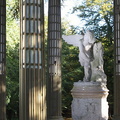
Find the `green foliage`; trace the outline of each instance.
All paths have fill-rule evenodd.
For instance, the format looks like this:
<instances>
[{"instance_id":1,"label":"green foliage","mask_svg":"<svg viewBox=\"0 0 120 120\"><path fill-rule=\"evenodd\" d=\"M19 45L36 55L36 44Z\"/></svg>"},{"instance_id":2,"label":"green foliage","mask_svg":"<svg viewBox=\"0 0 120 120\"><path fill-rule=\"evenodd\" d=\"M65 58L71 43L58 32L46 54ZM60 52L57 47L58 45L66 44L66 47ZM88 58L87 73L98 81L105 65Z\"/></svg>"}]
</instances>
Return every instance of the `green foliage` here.
<instances>
[{"instance_id":1,"label":"green foliage","mask_svg":"<svg viewBox=\"0 0 120 120\"><path fill-rule=\"evenodd\" d=\"M7 0L6 4L7 2L7 11L8 15L12 18L10 19L14 19L14 17L17 21L20 17L19 8L20 10L19 5L20 0Z\"/></svg>"},{"instance_id":2,"label":"green foliage","mask_svg":"<svg viewBox=\"0 0 120 120\"><path fill-rule=\"evenodd\" d=\"M6 27L7 40L6 47L6 76L7 74L6 78L7 92L6 100L7 108L7 119L9 120L14 119L13 117L17 116L18 118L19 101L19 26L18 21L15 20L13 14L14 6L13 8L14 4L14 1L7 0L7 13L6 17L7 15L6 22L7 20Z\"/></svg>"},{"instance_id":3,"label":"green foliage","mask_svg":"<svg viewBox=\"0 0 120 120\"><path fill-rule=\"evenodd\" d=\"M80 66L78 55L79 54L79 50L78 48L71 45L68 45L63 39L62 44L63 42L62 47L62 107L63 115L66 117L70 117L71 115L71 104L72 100L71 91L73 87L73 83L79 81L77 80L82 80L83 78L84 73L83 72L83 67ZM68 35L72 34L76 34L76 28L72 27L74 26L69 26L69 23L63 19L62 28L63 35L64 34Z\"/></svg>"},{"instance_id":4,"label":"green foliage","mask_svg":"<svg viewBox=\"0 0 120 120\"><path fill-rule=\"evenodd\" d=\"M75 7L73 9L73 13L76 12L77 12L79 17L83 19L82 20L86 21L86 24L85 25L87 29L90 28L88 29L93 29L95 32L97 38L98 36L98 38L102 36L102 37L105 36L108 38L108 37L112 37L113 35L113 28L112 30L113 24L113 0L84 0L83 4Z\"/></svg>"},{"instance_id":5,"label":"green foliage","mask_svg":"<svg viewBox=\"0 0 120 120\"><path fill-rule=\"evenodd\" d=\"M63 107L62 105L63 111L63 115L64 113L66 117L67 114L68 116L71 110L71 101L72 103L71 89L73 88L73 84L75 81L82 80L83 76L83 68L81 67L79 62L77 61L79 60L78 56L79 50L78 48L71 45L69 45L65 42L63 40L62 59L62 99Z\"/></svg>"}]
</instances>

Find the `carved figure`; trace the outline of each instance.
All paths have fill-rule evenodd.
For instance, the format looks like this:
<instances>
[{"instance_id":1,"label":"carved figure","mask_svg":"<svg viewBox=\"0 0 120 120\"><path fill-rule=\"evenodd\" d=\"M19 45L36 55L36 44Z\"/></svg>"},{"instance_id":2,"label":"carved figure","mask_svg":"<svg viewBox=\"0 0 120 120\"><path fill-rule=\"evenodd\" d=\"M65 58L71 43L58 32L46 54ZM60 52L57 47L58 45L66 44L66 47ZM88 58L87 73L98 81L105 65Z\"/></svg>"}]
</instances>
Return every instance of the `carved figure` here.
<instances>
[{"instance_id":1,"label":"carved figure","mask_svg":"<svg viewBox=\"0 0 120 120\"><path fill-rule=\"evenodd\" d=\"M92 62L91 63L92 74L91 77L91 81L96 81L104 83L106 83L107 79L107 77L104 72L103 67L103 62L104 64L103 57L103 48L101 42L97 42L99 43L95 43L93 47L93 52L94 58Z\"/></svg>"},{"instance_id":2,"label":"carved figure","mask_svg":"<svg viewBox=\"0 0 120 120\"><path fill-rule=\"evenodd\" d=\"M103 53L102 44L100 42L96 43L96 41L93 31L89 31L91 30L87 31L84 35L71 35L67 36L63 35L62 38L69 44L79 47L80 52L79 53L79 61L82 67L83 65L84 69L84 71L85 77L84 75L83 81L106 81L105 78L106 80L106 75L104 74L103 65ZM94 71L98 70L97 71L97 72Z\"/></svg>"}]
</instances>

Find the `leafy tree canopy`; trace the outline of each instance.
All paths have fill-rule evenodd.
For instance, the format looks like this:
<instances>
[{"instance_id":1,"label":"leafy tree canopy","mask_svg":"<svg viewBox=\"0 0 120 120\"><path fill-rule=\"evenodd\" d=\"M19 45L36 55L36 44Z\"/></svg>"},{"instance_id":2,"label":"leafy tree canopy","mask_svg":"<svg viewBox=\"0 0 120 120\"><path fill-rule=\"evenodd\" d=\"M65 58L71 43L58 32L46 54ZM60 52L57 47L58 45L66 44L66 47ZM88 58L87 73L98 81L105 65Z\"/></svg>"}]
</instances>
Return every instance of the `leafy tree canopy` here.
<instances>
[{"instance_id":1,"label":"leafy tree canopy","mask_svg":"<svg viewBox=\"0 0 120 120\"><path fill-rule=\"evenodd\" d=\"M113 0L84 0L82 4L82 5L75 6L73 9L73 13L76 12L77 12L79 17L83 19L82 20L86 21L86 25L85 23L86 28L93 29L95 32L97 38L105 36L110 39L112 40L111 38L113 37L113 28L112 30L113 26Z\"/></svg>"},{"instance_id":2,"label":"leafy tree canopy","mask_svg":"<svg viewBox=\"0 0 120 120\"><path fill-rule=\"evenodd\" d=\"M20 39L19 38L20 28L18 18L18 12L19 11L14 10L18 8L18 0L7 0L6 13L6 32L7 36L6 51L6 76L7 94L6 98L7 110L7 119L9 120L14 119L15 116L18 117L19 103L19 43ZM16 13L14 12L16 11Z\"/></svg>"}]
</instances>

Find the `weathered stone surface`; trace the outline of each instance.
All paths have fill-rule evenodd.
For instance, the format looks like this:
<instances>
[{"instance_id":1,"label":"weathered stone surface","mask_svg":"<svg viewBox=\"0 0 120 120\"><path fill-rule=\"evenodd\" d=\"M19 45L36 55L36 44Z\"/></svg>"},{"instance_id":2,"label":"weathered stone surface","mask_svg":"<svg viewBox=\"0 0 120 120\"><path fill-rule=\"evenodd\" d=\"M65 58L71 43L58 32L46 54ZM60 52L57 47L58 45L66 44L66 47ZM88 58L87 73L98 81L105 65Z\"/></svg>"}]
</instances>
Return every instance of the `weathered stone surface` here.
<instances>
[{"instance_id":1,"label":"weathered stone surface","mask_svg":"<svg viewBox=\"0 0 120 120\"><path fill-rule=\"evenodd\" d=\"M97 82L75 82L74 85L73 90L72 88L72 93L73 99L71 107L72 107L72 119L75 120L107 120L108 118L108 103L106 99L108 95L108 90L105 85Z\"/></svg>"}]
</instances>

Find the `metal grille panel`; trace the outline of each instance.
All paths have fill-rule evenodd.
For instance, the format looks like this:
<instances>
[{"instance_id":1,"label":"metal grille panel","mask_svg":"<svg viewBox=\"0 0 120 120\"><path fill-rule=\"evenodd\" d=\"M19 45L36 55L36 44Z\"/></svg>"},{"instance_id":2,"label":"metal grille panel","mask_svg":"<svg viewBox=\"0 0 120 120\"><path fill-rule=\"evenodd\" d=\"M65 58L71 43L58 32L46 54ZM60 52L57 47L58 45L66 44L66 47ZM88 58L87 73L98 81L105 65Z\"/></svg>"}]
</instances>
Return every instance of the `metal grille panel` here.
<instances>
[{"instance_id":1,"label":"metal grille panel","mask_svg":"<svg viewBox=\"0 0 120 120\"><path fill-rule=\"evenodd\" d=\"M120 87L120 1L118 0L114 0L114 43L115 57L114 56L115 60L115 67L114 82L114 119L116 120L120 119L120 93L119 95Z\"/></svg>"},{"instance_id":2,"label":"metal grille panel","mask_svg":"<svg viewBox=\"0 0 120 120\"><path fill-rule=\"evenodd\" d=\"M116 1L115 2L115 19L114 17L115 21L114 20L115 24L114 22L115 28L114 26L115 29L115 35L114 33L115 41L115 71L116 75L120 75L120 3L118 0Z\"/></svg>"},{"instance_id":3,"label":"metal grille panel","mask_svg":"<svg viewBox=\"0 0 120 120\"><path fill-rule=\"evenodd\" d=\"M6 99L5 95L6 91L5 78L6 74L5 76L6 70L5 72L6 60L6 0L1 0L0 3L0 120L5 120L6 118L6 114L5 110L6 106L5 108L6 104Z\"/></svg>"},{"instance_id":4,"label":"metal grille panel","mask_svg":"<svg viewBox=\"0 0 120 120\"><path fill-rule=\"evenodd\" d=\"M0 4L0 75L4 75L5 73L5 61L6 47L6 14L5 10L6 12L5 8L6 10L5 2L2 0Z\"/></svg>"},{"instance_id":5,"label":"metal grille panel","mask_svg":"<svg viewBox=\"0 0 120 120\"><path fill-rule=\"evenodd\" d=\"M48 77L47 81L48 83L48 89L47 87L48 93L48 99L47 97L48 104L47 109L48 107L48 120L54 119L57 120L62 118L61 115L61 5L60 0L49 0L49 5L48 22Z\"/></svg>"},{"instance_id":6,"label":"metal grille panel","mask_svg":"<svg viewBox=\"0 0 120 120\"><path fill-rule=\"evenodd\" d=\"M44 55L44 9L44 5L43 0L21 0L21 33L20 52L20 120L45 120L46 118L46 102L45 97L46 97L45 93L46 93L45 89L46 89L44 73L45 67L45 65L44 60L45 62Z\"/></svg>"}]
</instances>

